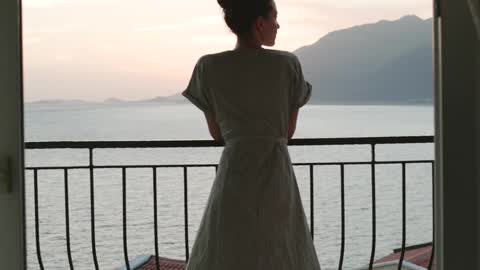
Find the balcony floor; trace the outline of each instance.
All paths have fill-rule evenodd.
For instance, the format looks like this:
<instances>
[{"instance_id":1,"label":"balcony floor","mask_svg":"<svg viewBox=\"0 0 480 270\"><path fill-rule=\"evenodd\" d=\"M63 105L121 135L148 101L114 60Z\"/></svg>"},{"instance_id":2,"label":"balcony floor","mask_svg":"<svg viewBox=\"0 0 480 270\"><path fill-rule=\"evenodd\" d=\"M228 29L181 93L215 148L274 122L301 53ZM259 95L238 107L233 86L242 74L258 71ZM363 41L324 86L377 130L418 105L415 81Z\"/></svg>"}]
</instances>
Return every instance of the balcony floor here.
<instances>
[{"instance_id":1,"label":"balcony floor","mask_svg":"<svg viewBox=\"0 0 480 270\"><path fill-rule=\"evenodd\" d=\"M185 261L169 259L167 258L159 257L160 267L161 270L184 270L186 266L186 265ZM156 263L155 256L151 256L147 262L141 266L135 269L136 270L156 270Z\"/></svg>"}]
</instances>

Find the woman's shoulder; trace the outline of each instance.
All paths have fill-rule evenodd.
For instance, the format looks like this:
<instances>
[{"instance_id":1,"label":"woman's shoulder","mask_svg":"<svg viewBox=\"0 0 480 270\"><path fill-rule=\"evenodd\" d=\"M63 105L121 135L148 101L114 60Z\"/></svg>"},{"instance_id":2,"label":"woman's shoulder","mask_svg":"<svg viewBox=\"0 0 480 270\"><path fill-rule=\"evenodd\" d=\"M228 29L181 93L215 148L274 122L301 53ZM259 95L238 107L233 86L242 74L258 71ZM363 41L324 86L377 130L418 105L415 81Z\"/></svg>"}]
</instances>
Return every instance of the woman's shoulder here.
<instances>
[{"instance_id":1,"label":"woman's shoulder","mask_svg":"<svg viewBox=\"0 0 480 270\"><path fill-rule=\"evenodd\" d=\"M291 52L287 51L280 50L268 49L264 49L265 51L266 52L272 55L284 58L288 60L296 60L297 56Z\"/></svg>"},{"instance_id":2,"label":"woman's shoulder","mask_svg":"<svg viewBox=\"0 0 480 270\"><path fill-rule=\"evenodd\" d=\"M263 61L270 64L274 63L275 65L284 66L288 66L291 70L295 69L299 62L297 56L293 53L288 51L269 49L263 49L255 51L237 51L233 50L207 54L200 56L198 60L196 65L200 68L204 68L207 66L221 66L227 63L232 63L229 61L243 59L239 62L250 62L251 57L254 57L255 61Z\"/></svg>"},{"instance_id":3,"label":"woman's shoulder","mask_svg":"<svg viewBox=\"0 0 480 270\"><path fill-rule=\"evenodd\" d=\"M280 62L287 66L292 70L294 70L298 68L300 62L297 56L293 53L288 51L278 50L266 49L266 51Z\"/></svg>"},{"instance_id":4,"label":"woman's shoulder","mask_svg":"<svg viewBox=\"0 0 480 270\"><path fill-rule=\"evenodd\" d=\"M225 59L228 57L229 53L229 51L222 51L224 52L212 53L203 55L198 58L196 65L199 66L203 66L208 65L221 59Z\"/></svg>"},{"instance_id":5,"label":"woman's shoulder","mask_svg":"<svg viewBox=\"0 0 480 270\"><path fill-rule=\"evenodd\" d=\"M200 60L204 61L208 61L212 59L227 57L235 55L248 54L262 54L294 61L297 60L297 56L294 53L287 51L271 49L264 49L258 50L246 51L242 51L230 50L218 52L216 53L206 54L200 57Z\"/></svg>"}]
</instances>

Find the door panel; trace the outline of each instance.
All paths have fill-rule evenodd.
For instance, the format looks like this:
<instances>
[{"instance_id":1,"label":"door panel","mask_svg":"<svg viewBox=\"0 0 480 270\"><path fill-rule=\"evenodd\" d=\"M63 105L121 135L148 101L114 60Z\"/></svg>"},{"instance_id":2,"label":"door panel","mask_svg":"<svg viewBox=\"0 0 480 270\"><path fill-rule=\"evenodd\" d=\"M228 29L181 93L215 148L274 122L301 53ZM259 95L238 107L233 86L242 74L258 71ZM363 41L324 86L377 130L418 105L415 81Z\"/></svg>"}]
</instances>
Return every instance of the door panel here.
<instances>
[{"instance_id":1,"label":"door panel","mask_svg":"<svg viewBox=\"0 0 480 270\"><path fill-rule=\"evenodd\" d=\"M16 0L1 0L0 5L0 122L0 263L0 269L26 269L25 263L24 194L23 181L24 169L23 156L23 108L21 50L21 13L20 3Z\"/></svg>"}]
</instances>

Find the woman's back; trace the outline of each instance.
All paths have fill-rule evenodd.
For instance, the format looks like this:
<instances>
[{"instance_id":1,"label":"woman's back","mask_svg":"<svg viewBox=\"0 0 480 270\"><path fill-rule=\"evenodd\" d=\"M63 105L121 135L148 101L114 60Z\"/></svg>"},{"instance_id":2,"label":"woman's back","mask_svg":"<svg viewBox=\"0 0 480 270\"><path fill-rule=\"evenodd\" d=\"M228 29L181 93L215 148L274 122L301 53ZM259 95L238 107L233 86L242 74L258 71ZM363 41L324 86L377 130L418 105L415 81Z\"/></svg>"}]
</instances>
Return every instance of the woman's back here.
<instances>
[{"instance_id":1,"label":"woman's back","mask_svg":"<svg viewBox=\"0 0 480 270\"><path fill-rule=\"evenodd\" d=\"M230 138L251 136L287 137L289 117L292 111L305 104L310 95L311 89L310 85L304 81L300 65L296 56L291 53L277 50L255 49L253 50L234 50L203 56L197 63L189 85L184 95L202 110L212 114L220 129L223 139L227 142Z\"/></svg>"},{"instance_id":2,"label":"woman's back","mask_svg":"<svg viewBox=\"0 0 480 270\"><path fill-rule=\"evenodd\" d=\"M203 56L197 63L188 87L183 93L194 104L206 113L208 119L213 115L214 121L219 127L226 146L223 150L214 182L187 268L189 270L295 270L321 270L307 224L295 176L287 148L287 137L290 114L296 111L307 102L311 94L311 86L304 80L298 60L292 53L270 50L259 49L229 51Z\"/></svg>"}]
</instances>

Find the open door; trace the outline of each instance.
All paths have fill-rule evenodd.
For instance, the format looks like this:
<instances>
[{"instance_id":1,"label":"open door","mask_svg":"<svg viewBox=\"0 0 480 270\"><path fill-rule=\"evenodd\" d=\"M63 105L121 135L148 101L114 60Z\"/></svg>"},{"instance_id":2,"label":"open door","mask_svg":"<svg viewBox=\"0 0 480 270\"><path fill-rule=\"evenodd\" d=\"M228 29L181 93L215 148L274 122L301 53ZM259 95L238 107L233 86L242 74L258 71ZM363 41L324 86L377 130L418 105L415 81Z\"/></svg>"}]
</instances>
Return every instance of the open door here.
<instances>
[{"instance_id":1,"label":"open door","mask_svg":"<svg viewBox=\"0 0 480 270\"><path fill-rule=\"evenodd\" d=\"M480 196L480 168L478 164L480 156L480 40L476 28L478 24L478 1L462 0L464 1L435 0L437 8L435 30L436 88L435 95L436 129L435 133L436 155L435 209L436 248L435 255L437 262L436 270L463 269L480 269L480 260L478 255L480 251Z\"/></svg>"},{"instance_id":2,"label":"open door","mask_svg":"<svg viewBox=\"0 0 480 270\"><path fill-rule=\"evenodd\" d=\"M23 152L23 107L21 29L21 9L19 0L1 0L0 5L0 88L1 93L0 102L0 213L0 269L26 269L25 259L24 200L24 186L23 177L24 173Z\"/></svg>"}]
</instances>

